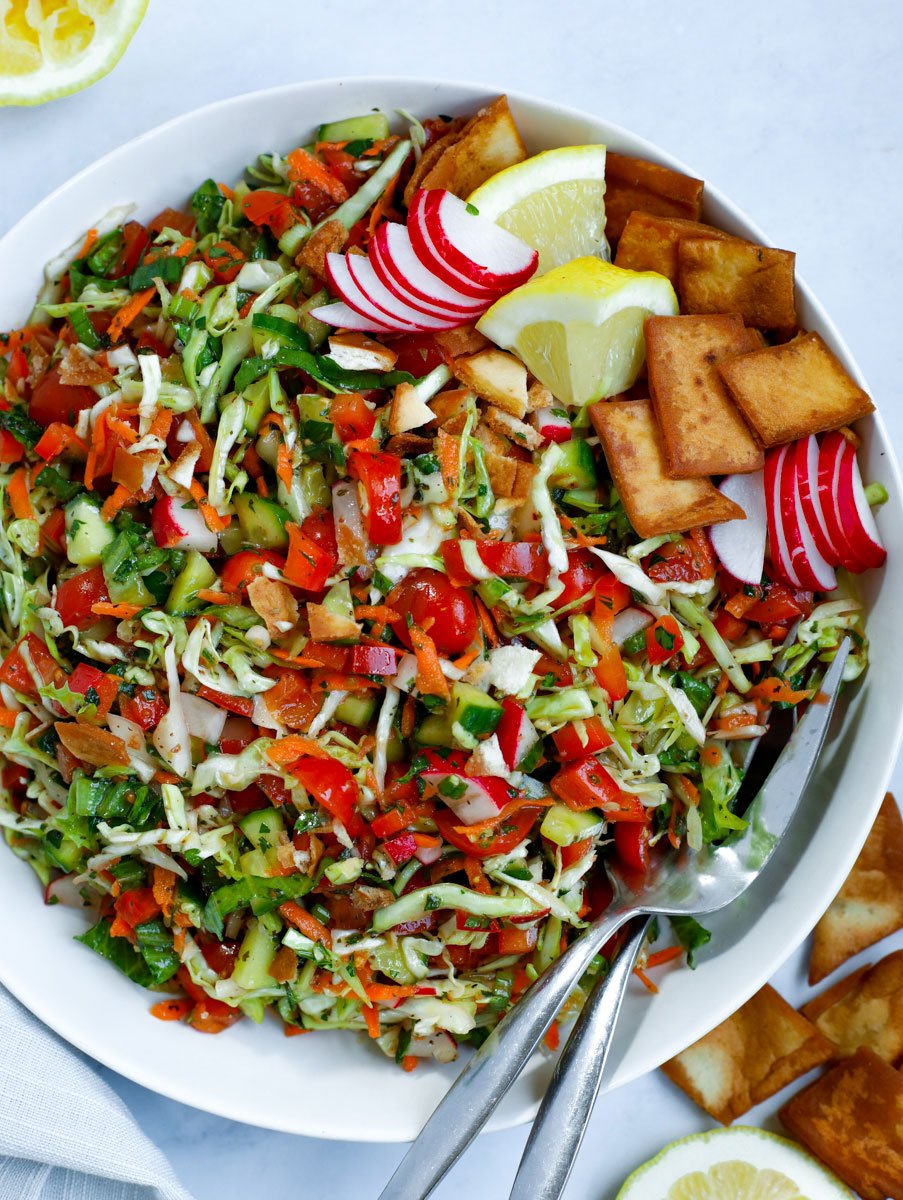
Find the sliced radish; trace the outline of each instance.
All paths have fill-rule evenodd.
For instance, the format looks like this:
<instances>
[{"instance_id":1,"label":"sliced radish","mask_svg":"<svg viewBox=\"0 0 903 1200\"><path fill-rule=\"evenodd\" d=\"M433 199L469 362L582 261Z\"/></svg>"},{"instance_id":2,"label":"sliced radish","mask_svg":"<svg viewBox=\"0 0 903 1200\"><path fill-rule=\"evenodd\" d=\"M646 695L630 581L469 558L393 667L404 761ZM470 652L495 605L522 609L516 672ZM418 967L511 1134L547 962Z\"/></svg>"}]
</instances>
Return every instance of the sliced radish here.
<instances>
[{"instance_id":1,"label":"sliced radish","mask_svg":"<svg viewBox=\"0 0 903 1200\"><path fill-rule=\"evenodd\" d=\"M407 321L394 319L378 307L360 288L352 276L348 264L347 257L341 254L329 253L326 257L326 268L328 281L346 304L372 323L365 328L388 330L399 332L419 332L418 324Z\"/></svg>"},{"instance_id":2,"label":"sliced radish","mask_svg":"<svg viewBox=\"0 0 903 1200\"><path fill-rule=\"evenodd\" d=\"M868 568L882 567L888 555L883 545L863 488L860 471L854 447L849 442L841 457L838 479L837 504L841 524L858 559Z\"/></svg>"},{"instance_id":3,"label":"sliced radish","mask_svg":"<svg viewBox=\"0 0 903 1200\"><path fill-rule=\"evenodd\" d=\"M380 279L368 258L362 255L346 255L345 260L351 277L368 300L384 313L390 320L410 323L423 331L442 330L454 327L463 323L465 319L459 316L443 316L429 315L413 307L390 290Z\"/></svg>"},{"instance_id":4,"label":"sliced radish","mask_svg":"<svg viewBox=\"0 0 903 1200\"><path fill-rule=\"evenodd\" d=\"M450 267L477 283L490 288L501 286L511 289L525 282L536 272L539 253L520 239L492 221L480 216L466 203L451 192L434 190L428 192L424 205L424 220L434 245Z\"/></svg>"},{"instance_id":5,"label":"sliced radish","mask_svg":"<svg viewBox=\"0 0 903 1200\"><path fill-rule=\"evenodd\" d=\"M797 484L794 446L787 446L781 466L778 488L780 500L780 516L789 557L794 572L803 588L814 591L830 591L836 587L836 578L833 570L818 551L812 533L804 515Z\"/></svg>"},{"instance_id":6,"label":"sliced radish","mask_svg":"<svg viewBox=\"0 0 903 1200\"><path fill-rule=\"evenodd\" d=\"M723 495L738 504L746 514L746 518L733 520L710 527L709 534L713 549L727 572L742 582L757 585L761 582L764 564L766 537L768 530L766 507L766 497L763 471L747 474L736 474L725 477L718 488Z\"/></svg>"},{"instance_id":7,"label":"sliced radish","mask_svg":"<svg viewBox=\"0 0 903 1200\"><path fill-rule=\"evenodd\" d=\"M397 287L412 304L428 306L427 311L440 310L448 314L459 313L474 316L484 311L487 302L468 297L446 283L431 271L426 268L414 252L407 228L399 224L387 222L380 226L371 244L370 255L374 268L389 288Z\"/></svg>"},{"instance_id":8,"label":"sliced radish","mask_svg":"<svg viewBox=\"0 0 903 1200\"><path fill-rule=\"evenodd\" d=\"M509 696L502 699L503 715L496 731L499 748L506 766L510 770L518 769L528 753L539 739L539 735L527 715L524 706Z\"/></svg>"},{"instance_id":9,"label":"sliced radish","mask_svg":"<svg viewBox=\"0 0 903 1200\"><path fill-rule=\"evenodd\" d=\"M534 427L545 441L558 443L570 440L573 432L570 418L565 413L548 408L539 410L533 413L531 419Z\"/></svg>"},{"instance_id":10,"label":"sliced radish","mask_svg":"<svg viewBox=\"0 0 903 1200\"><path fill-rule=\"evenodd\" d=\"M768 537L773 574L785 583L795 588L802 586L794 570L791 562L781 514L780 486L783 464L788 452L788 446L784 445L769 451L766 455L764 471L764 486Z\"/></svg>"},{"instance_id":11,"label":"sliced radish","mask_svg":"<svg viewBox=\"0 0 903 1200\"><path fill-rule=\"evenodd\" d=\"M433 238L425 223L424 214L427 192L422 191L416 194L409 209L407 226L412 247L417 257L426 268L468 299L491 304L509 289L501 284L491 288L479 284L450 266L436 246Z\"/></svg>"},{"instance_id":12,"label":"sliced radish","mask_svg":"<svg viewBox=\"0 0 903 1200\"><path fill-rule=\"evenodd\" d=\"M814 434L795 442L793 453L796 471L796 481L803 512L819 552L826 562L835 567L840 565L840 559L835 545L830 535L827 522L822 509L818 483L819 463L819 443Z\"/></svg>"},{"instance_id":13,"label":"sliced radish","mask_svg":"<svg viewBox=\"0 0 903 1200\"><path fill-rule=\"evenodd\" d=\"M496 816L508 801L509 788L504 780L490 776L467 776L461 773L427 769L421 776L426 783L434 787L438 796L456 815L465 824L473 825Z\"/></svg>"},{"instance_id":14,"label":"sliced radish","mask_svg":"<svg viewBox=\"0 0 903 1200\"><path fill-rule=\"evenodd\" d=\"M616 646L620 647L630 637L648 627L653 621L652 615L642 609L631 607L623 610L614 617L612 628L612 640Z\"/></svg>"},{"instance_id":15,"label":"sliced radish","mask_svg":"<svg viewBox=\"0 0 903 1200\"><path fill-rule=\"evenodd\" d=\"M321 306L311 311L311 316L325 324L333 326L337 328L359 332L371 332L386 333L399 332L386 324L382 326L362 315L343 302L334 302L327 305Z\"/></svg>"},{"instance_id":16,"label":"sliced radish","mask_svg":"<svg viewBox=\"0 0 903 1200\"><path fill-rule=\"evenodd\" d=\"M151 515L151 526L155 541L159 547L172 549L195 550L203 554L214 553L218 546L218 536L207 527L202 513L197 507L189 508L181 499L167 496L156 502Z\"/></svg>"},{"instance_id":17,"label":"sliced radish","mask_svg":"<svg viewBox=\"0 0 903 1200\"><path fill-rule=\"evenodd\" d=\"M866 564L859 556L847 533L840 514L838 503L839 483L843 458L848 449L853 450L840 432L832 432L823 437L820 445L818 478L819 496L823 514L831 541L836 548L839 564L852 573L860 573L866 569Z\"/></svg>"}]
</instances>

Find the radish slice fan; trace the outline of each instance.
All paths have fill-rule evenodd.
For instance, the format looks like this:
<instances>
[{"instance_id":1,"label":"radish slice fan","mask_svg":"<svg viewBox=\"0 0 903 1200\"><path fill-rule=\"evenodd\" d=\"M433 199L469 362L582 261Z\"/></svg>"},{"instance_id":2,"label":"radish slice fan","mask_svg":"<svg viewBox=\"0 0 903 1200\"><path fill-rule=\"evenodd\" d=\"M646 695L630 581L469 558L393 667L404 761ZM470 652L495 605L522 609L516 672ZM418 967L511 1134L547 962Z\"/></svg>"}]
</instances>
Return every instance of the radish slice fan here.
<instances>
[{"instance_id":1,"label":"radish slice fan","mask_svg":"<svg viewBox=\"0 0 903 1200\"><path fill-rule=\"evenodd\" d=\"M831 567L820 554L804 514L798 490L794 447L787 447L781 466L779 485L780 516L783 524L784 535L793 572L804 588L815 591L830 591L836 587L836 578Z\"/></svg>"},{"instance_id":2,"label":"radish slice fan","mask_svg":"<svg viewBox=\"0 0 903 1200\"><path fill-rule=\"evenodd\" d=\"M788 446L784 445L771 451L765 457L764 480L768 536L772 566L775 576L795 589L802 586L794 571L790 558L781 512L780 486L783 464L788 452Z\"/></svg>"},{"instance_id":3,"label":"radish slice fan","mask_svg":"<svg viewBox=\"0 0 903 1200\"><path fill-rule=\"evenodd\" d=\"M866 498L854 446L848 443L841 456L837 482L836 504L841 525L858 559L866 569L883 566L887 556Z\"/></svg>"},{"instance_id":4,"label":"radish slice fan","mask_svg":"<svg viewBox=\"0 0 903 1200\"><path fill-rule=\"evenodd\" d=\"M739 519L712 526L709 530L710 540L714 551L727 572L742 582L758 585L761 581L763 572L767 529L765 489L763 471L727 476L720 485L719 490L743 509L746 514L746 520Z\"/></svg>"}]
</instances>

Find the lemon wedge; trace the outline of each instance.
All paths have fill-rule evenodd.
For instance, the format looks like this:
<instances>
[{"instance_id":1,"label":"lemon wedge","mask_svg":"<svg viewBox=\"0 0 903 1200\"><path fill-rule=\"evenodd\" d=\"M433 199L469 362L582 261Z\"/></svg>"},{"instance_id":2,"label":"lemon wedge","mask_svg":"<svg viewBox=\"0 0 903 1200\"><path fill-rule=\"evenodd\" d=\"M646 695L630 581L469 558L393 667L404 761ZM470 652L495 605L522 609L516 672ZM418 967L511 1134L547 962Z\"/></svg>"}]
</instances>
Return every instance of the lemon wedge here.
<instances>
[{"instance_id":1,"label":"lemon wedge","mask_svg":"<svg viewBox=\"0 0 903 1200\"><path fill-rule=\"evenodd\" d=\"M120 58L145 14L148 0L0 0L0 105L33 105L66 95L89 85L110 71Z\"/></svg>"},{"instance_id":2,"label":"lemon wedge","mask_svg":"<svg viewBox=\"0 0 903 1200\"><path fill-rule=\"evenodd\" d=\"M661 1152L630 1175L617 1196L617 1200L853 1200L853 1194L826 1168L791 1141L753 1127L736 1126L687 1137L669 1144Z\"/></svg>"},{"instance_id":3,"label":"lemon wedge","mask_svg":"<svg viewBox=\"0 0 903 1200\"><path fill-rule=\"evenodd\" d=\"M583 256L596 255L607 260L611 256L605 234L605 145L598 144L564 147L543 152L498 173L481 185L468 199L481 214L519 237L539 253L539 274Z\"/></svg>"},{"instance_id":4,"label":"lemon wedge","mask_svg":"<svg viewBox=\"0 0 903 1200\"><path fill-rule=\"evenodd\" d=\"M527 282L497 301L477 323L477 329L501 347L517 352L530 371L564 404L578 406L622 392L634 382L646 356L642 324L649 315L676 315L679 305L669 280L657 273L628 271L594 257L581 257Z\"/></svg>"}]
</instances>

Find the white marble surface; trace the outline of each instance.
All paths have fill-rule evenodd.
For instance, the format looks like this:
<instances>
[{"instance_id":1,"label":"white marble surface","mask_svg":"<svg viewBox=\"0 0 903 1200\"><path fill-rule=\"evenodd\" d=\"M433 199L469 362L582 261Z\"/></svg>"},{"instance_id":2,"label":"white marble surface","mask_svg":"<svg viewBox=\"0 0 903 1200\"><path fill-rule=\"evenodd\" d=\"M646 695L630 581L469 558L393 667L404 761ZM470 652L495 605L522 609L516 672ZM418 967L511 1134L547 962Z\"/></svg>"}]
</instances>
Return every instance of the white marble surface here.
<instances>
[{"instance_id":1,"label":"white marble surface","mask_svg":"<svg viewBox=\"0 0 903 1200\"><path fill-rule=\"evenodd\" d=\"M899 301L903 262L900 222L903 179L900 64L903 59L903 9L897 0L866 0L854 9L844 0L766 0L740 7L713 0L556 0L459 0L455 5L426 0L336 0L317 6L298 0L271 0L264 6L229 0L152 0L147 19L115 72L86 92L35 110L0 110L0 234L54 186L107 150L170 117L218 98L298 79L388 73L466 79L528 91L600 113L669 148L751 213L777 244L798 251L798 268L829 308L864 371L898 447L903 446L903 419L897 399L903 364ZM205 1115L162 1098L106 1072L145 1128L169 1156L199 1200L302 1196L314 1200L372 1200L402 1154L401 1147L328 1143L270 1133ZM656 1074L601 1099L568 1190L569 1200L607 1200L628 1171L667 1141L708 1126L690 1102ZM441 1200L463 1193L481 1200L503 1200L514 1173L526 1131L515 1130L483 1137L437 1191ZM804 996L802 953L785 966L774 982L792 1001ZM750 1113L749 1122L768 1121L775 1104Z\"/></svg>"}]
</instances>

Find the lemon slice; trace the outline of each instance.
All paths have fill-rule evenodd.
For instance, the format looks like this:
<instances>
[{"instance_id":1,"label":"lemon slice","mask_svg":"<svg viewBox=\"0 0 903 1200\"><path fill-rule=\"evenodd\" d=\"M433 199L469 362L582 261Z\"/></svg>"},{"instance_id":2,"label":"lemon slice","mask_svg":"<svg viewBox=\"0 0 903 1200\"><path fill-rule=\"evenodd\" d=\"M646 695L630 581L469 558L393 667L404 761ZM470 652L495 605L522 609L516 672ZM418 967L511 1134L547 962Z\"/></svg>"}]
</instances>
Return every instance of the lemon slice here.
<instances>
[{"instance_id":1,"label":"lemon slice","mask_svg":"<svg viewBox=\"0 0 903 1200\"><path fill-rule=\"evenodd\" d=\"M539 252L539 274L580 257L593 254L608 260L610 253L605 234L605 145L598 144L566 147L543 152L495 174L469 197L469 201L485 216L519 237Z\"/></svg>"},{"instance_id":2,"label":"lemon slice","mask_svg":"<svg viewBox=\"0 0 903 1200\"><path fill-rule=\"evenodd\" d=\"M63 96L87 86L108 73L120 58L145 14L148 0L0 0L0 105L33 105Z\"/></svg>"},{"instance_id":3,"label":"lemon slice","mask_svg":"<svg viewBox=\"0 0 903 1200\"><path fill-rule=\"evenodd\" d=\"M477 323L477 329L501 347L517 352L530 371L563 403L577 406L622 392L634 382L646 356L642 322L650 315L676 315L679 306L670 282L658 273L629 271L593 257L582 257L527 282L497 301Z\"/></svg>"},{"instance_id":4,"label":"lemon slice","mask_svg":"<svg viewBox=\"0 0 903 1200\"><path fill-rule=\"evenodd\" d=\"M687 1137L666 1146L661 1152L630 1175L617 1196L617 1200L853 1200L853 1194L828 1170L794 1143L786 1139L752 1127L736 1126Z\"/></svg>"}]
</instances>

